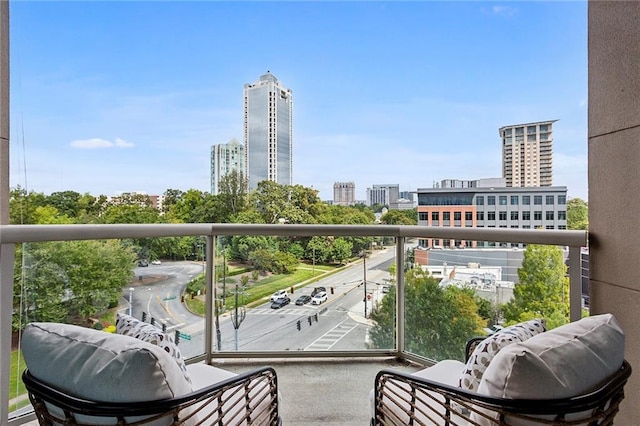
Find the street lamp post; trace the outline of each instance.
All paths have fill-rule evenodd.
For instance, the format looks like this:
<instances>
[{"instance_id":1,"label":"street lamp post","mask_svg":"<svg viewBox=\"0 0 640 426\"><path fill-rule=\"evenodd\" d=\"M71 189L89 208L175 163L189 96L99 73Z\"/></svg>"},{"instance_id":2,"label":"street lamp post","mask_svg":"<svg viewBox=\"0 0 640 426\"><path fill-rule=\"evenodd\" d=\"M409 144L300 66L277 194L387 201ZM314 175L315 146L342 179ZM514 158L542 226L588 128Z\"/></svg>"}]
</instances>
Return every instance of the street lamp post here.
<instances>
[{"instance_id":1,"label":"street lamp post","mask_svg":"<svg viewBox=\"0 0 640 426\"><path fill-rule=\"evenodd\" d=\"M132 300L134 288L132 287L130 287L129 290L129 316L132 316L132 304L133 300Z\"/></svg>"}]
</instances>

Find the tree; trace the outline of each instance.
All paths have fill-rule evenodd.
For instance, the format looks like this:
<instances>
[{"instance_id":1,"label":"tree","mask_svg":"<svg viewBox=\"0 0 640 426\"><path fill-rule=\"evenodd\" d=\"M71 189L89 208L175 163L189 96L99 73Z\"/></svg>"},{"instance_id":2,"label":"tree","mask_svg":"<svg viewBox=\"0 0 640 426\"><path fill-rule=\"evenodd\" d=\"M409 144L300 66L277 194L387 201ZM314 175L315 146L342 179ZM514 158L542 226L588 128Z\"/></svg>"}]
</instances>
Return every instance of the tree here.
<instances>
[{"instance_id":1,"label":"tree","mask_svg":"<svg viewBox=\"0 0 640 426\"><path fill-rule=\"evenodd\" d=\"M235 170L233 170L220 179L220 188L218 194L224 212L225 218L224 222L228 222L229 218L238 214L246 209L247 201L246 183L245 181L244 174Z\"/></svg>"},{"instance_id":2,"label":"tree","mask_svg":"<svg viewBox=\"0 0 640 426\"><path fill-rule=\"evenodd\" d=\"M381 221L383 224L394 225L417 225L417 214L416 209L412 209L408 210L389 210L386 214L381 217Z\"/></svg>"},{"instance_id":3,"label":"tree","mask_svg":"<svg viewBox=\"0 0 640 426\"><path fill-rule=\"evenodd\" d=\"M406 290L405 305L405 340L407 350L433 360L450 359L463 360L466 341L470 338L479 334L485 323L478 313L478 307L474 299L474 292L470 289L463 289L453 286L441 287L437 280L421 269L417 268L408 271L405 277ZM370 333L373 347L389 349L395 346L395 315L396 295L395 286L392 286L377 308L372 313L371 318L376 322Z\"/></svg>"},{"instance_id":4,"label":"tree","mask_svg":"<svg viewBox=\"0 0 640 426\"><path fill-rule=\"evenodd\" d=\"M347 241L345 238L339 237L334 240L331 246L331 252L330 256L332 260L338 263L342 264L346 263L347 259L352 255L352 250L353 246L351 242Z\"/></svg>"},{"instance_id":5,"label":"tree","mask_svg":"<svg viewBox=\"0 0 640 426\"><path fill-rule=\"evenodd\" d=\"M23 313L29 321L53 321L85 324L88 319L116 304L124 286L128 285L133 277L135 255L130 249L124 248L116 239L105 241L76 241L29 244L24 249L24 259L21 250L16 258L14 292L14 300L23 302L14 308L16 315ZM14 323L17 327L21 322L19 317L14 316Z\"/></svg>"},{"instance_id":6,"label":"tree","mask_svg":"<svg viewBox=\"0 0 640 426\"><path fill-rule=\"evenodd\" d=\"M557 246L537 245L528 245L524 253L522 265L518 270L519 283L515 286L513 299L504 306L504 315L508 324L524 321L535 318L544 318L547 322L547 328L554 328L569 321L569 279L566 274L567 270L562 250Z\"/></svg>"},{"instance_id":7,"label":"tree","mask_svg":"<svg viewBox=\"0 0 640 426\"><path fill-rule=\"evenodd\" d=\"M571 230L588 230L588 204L583 200L579 198L571 198L567 203L567 228Z\"/></svg>"}]
</instances>

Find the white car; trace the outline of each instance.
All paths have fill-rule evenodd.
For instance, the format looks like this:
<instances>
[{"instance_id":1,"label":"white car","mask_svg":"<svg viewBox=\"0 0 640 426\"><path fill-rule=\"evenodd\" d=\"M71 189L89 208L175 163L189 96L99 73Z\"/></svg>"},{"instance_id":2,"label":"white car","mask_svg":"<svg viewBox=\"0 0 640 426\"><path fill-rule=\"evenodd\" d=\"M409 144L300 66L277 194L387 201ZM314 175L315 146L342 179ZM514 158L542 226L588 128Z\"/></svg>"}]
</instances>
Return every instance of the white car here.
<instances>
[{"instance_id":1,"label":"white car","mask_svg":"<svg viewBox=\"0 0 640 426\"><path fill-rule=\"evenodd\" d=\"M288 297L288 295L287 290L279 290L275 292L274 292L270 299L271 302L275 301L282 298Z\"/></svg>"},{"instance_id":2,"label":"white car","mask_svg":"<svg viewBox=\"0 0 640 426\"><path fill-rule=\"evenodd\" d=\"M322 291L313 296L312 300L312 304L317 305L318 305L326 301L327 301L328 297L326 292Z\"/></svg>"},{"instance_id":3,"label":"white car","mask_svg":"<svg viewBox=\"0 0 640 426\"><path fill-rule=\"evenodd\" d=\"M154 260L150 263L153 265L160 265L161 263L161 261L159 260Z\"/></svg>"}]
</instances>

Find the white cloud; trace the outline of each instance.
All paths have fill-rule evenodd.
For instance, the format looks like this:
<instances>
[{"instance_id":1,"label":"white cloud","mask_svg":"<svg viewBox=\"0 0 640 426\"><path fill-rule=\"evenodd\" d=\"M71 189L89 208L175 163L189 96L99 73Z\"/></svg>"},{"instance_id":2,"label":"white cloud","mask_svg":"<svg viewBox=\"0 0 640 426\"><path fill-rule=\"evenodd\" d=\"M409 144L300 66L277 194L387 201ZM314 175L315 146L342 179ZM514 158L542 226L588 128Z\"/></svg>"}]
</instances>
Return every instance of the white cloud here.
<instances>
[{"instance_id":1,"label":"white cloud","mask_svg":"<svg viewBox=\"0 0 640 426\"><path fill-rule=\"evenodd\" d=\"M117 139L116 137L114 146L121 148L130 148L135 146L133 143L125 141L125 140L118 138Z\"/></svg>"},{"instance_id":2,"label":"white cloud","mask_svg":"<svg viewBox=\"0 0 640 426\"><path fill-rule=\"evenodd\" d=\"M510 17L515 15L518 11L517 9L509 6L500 6L494 5L492 9L493 14L505 17Z\"/></svg>"},{"instance_id":3,"label":"white cloud","mask_svg":"<svg viewBox=\"0 0 640 426\"><path fill-rule=\"evenodd\" d=\"M116 138L114 142L105 139L99 138L91 138L93 139L78 140L72 141L70 144L72 147L80 149L94 149L111 148L115 147L120 148L130 148L136 146L132 143L119 138Z\"/></svg>"}]
</instances>

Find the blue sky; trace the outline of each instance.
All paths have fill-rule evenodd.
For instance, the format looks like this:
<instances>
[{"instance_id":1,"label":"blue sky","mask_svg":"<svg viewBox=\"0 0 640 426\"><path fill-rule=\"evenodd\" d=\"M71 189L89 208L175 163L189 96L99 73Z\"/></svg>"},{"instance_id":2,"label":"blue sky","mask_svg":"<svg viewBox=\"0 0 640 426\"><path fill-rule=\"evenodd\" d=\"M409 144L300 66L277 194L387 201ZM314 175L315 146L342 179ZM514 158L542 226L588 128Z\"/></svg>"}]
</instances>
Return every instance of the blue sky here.
<instances>
[{"instance_id":1,"label":"blue sky","mask_svg":"<svg viewBox=\"0 0 640 426\"><path fill-rule=\"evenodd\" d=\"M125 191L164 192L167 188L210 190L210 147L235 137L242 142L242 89L268 70L294 92L294 183L317 189L322 199L331 199L334 181L354 181L357 199L364 200L367 186L399 183L401 191L429 187L443 179L475 179L501 176L500 126L554 119L560 120L554 125L554 184L567 186L569 197L587 198L587 6L585 1L551 2L430 1L392 2L221 2L217 1L58 2L11 1L11 185L46 193L64 190L110 195Z\"/></svg>"}]
</instances>

